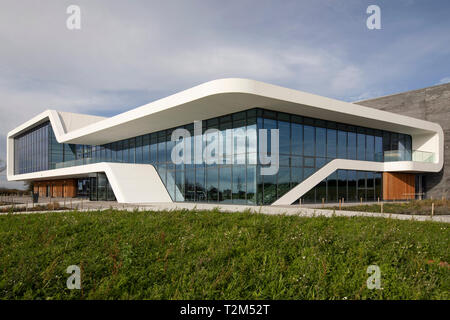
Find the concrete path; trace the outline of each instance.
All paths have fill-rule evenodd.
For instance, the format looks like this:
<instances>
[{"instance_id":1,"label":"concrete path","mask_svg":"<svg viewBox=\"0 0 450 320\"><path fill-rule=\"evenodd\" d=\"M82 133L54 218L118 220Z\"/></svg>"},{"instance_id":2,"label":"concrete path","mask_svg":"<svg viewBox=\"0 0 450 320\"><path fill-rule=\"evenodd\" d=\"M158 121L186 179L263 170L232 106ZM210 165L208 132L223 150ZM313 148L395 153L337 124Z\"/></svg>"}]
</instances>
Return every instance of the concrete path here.
<instances>
[{"instance_id":1,"label":"concrete path","mask_svg":"<svg viewBox=\"0 0 450 320\"><path fill-rule=\"evenodd\" d=\"M358 216L374 217L389 218L405 220L428 221L436 221L450 223L450 215L446 215L434 216L431 220L431 216L417 215L391 214L387 213L382 214L378 213L363 212L339 210L332 210L294 206L256 206L234 205L224 205L189 203L174 203L170 204L163 203L159 204L146 205L144 208L148 210L160 211L165 210L169 210L186 209L190 210L194 209L201 210L210 210L216 208L222 212L242 212L247 211L265 214L276 214L295 215L307 217L324 216L324 217L341 216L345 216L349 217Z\"/></svg>"},{"instance_id":2,"label":"concrete path","mask_svg":"<svg viewBox=\"0 0 450 320\"><path fill-rule=\"evenodd\" d=\"M98 201L91 202L86 200L82 201L77 200L72 202L73 206L78 208L79 211L86 211L114 209L133 211L167 211L183 209L192 210L209 210L216 209L222 212L243 212L245 211L264 214L275 214L296 215L306 217L313 217L322 216L326 217L339 216L344 216L348 217L359 216L371 217L388 218L404 220L427 221L432 221L450 223L450 215L438 215L433 217L422 215L413 215L363 212L339 210L331 210L316 208L309 208L301 206L260 206L217 204L199 203L165 203L143 204L120 204L116 202ZM13 214L23 214L44 213L41 211L39 212L18 212ZM2 216L9 213L0 213ZM70 204L66 201L66 207ZM64 204L60 202L61 207ZM62 210L60 212L66 212Z\"/></svg>"}]
</instances>

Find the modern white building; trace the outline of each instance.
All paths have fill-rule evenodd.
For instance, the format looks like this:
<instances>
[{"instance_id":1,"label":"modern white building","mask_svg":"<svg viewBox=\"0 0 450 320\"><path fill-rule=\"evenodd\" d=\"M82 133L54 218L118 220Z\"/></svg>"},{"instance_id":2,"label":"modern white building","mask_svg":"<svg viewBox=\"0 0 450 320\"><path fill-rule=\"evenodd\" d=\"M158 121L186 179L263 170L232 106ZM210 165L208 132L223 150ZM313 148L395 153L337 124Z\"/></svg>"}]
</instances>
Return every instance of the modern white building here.
<instances>
[{"instance_id":1,"label":"modern white building","mask_svg":"<svg viewBox=\"0 0 450 320\"><path fill-rule=\"evenodd\" d=\"M86 196L93 200L116 200L123 203L177 202L181 201L267 205L289 205L301 201L305 203L322 202L386 200L415 198L420 193L415 182L417 173L438 172L443 168L444 138L442 127L435 123L247 79L220 79L203 84L109 118L47 110L9 132L7 138L7 178L11 181L33 181L35 190L42 196L69 197ZM182 146L182 157L188 155L190 160L179 163L173 161L173 149ZM181 128L190 134L173 141L172 132ZM271 174L263 174L264 168L275 164L277 169ZM272 132L278 132L278 147L274 149ZM267 155L273 162L267 165L262 155ZM263 144L265 135L269 136L267 144ZM220 147L207 150L215 144Z\"/></svg>"}]
</instances>

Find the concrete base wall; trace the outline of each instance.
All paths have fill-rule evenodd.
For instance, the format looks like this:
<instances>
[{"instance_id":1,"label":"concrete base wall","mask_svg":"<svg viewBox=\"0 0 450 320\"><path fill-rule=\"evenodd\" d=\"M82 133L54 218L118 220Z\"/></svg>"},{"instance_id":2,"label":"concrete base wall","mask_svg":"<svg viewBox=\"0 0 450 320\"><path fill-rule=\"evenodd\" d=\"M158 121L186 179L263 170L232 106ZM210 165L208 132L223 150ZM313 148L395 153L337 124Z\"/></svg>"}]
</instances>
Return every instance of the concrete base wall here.
<instances>
[{"instance_id":1,"label":"concrete base wall","mask_svg":"<svg viewBox=\"0 0 450 320\"><path fill-rule=\"evenodd\" d=\"M444 168L438 173L433 173L425 174L425 189L427 198L439 198L444 197L449 198L448 190L450 182L450 88L450 84L444 84L435 86L373 99L363 101L355 102L357 104L409 116L420 119L437 123L443 128L444 134Z\"/></svg>"}]
</instances>

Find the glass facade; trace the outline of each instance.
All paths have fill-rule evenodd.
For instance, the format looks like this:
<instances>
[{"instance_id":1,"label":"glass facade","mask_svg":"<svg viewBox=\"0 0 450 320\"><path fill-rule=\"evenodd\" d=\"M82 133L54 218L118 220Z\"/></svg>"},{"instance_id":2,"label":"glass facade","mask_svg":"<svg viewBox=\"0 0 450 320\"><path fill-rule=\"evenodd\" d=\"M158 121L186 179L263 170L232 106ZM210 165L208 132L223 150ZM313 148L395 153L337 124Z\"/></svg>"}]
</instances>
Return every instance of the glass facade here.
<instances>
[{"instance_id":1,"label":"glass facade","mask_svg":"<svg viewBox=\"0 0 450 320\"><path fill-rule=\"evenodd\" d=\"M15 173L19 174L99 162L139 163L154 164L173 201L189 201L246 204L270 204L329 162L337 158L380 162L385 161L411 160L411 136L395 133L260 109L252 109L245 111L202 121L202 137L194 135L193 123L179 127L187 130L192 135L184 140L186 150L193 156L196 147L202 140L213 141L217 139L225 151L219 155L213 153L207 156L221 158L220 164L211 164L208 158L199 163L174 164L171 160L171 153L177 142L171 141L172 132L178 128L173 128L97 146L65 144L58 143L49 122L31 130L15 139ZM375 200L381 195L381 173L339 170L320 183L303 197L303 202L335 202L342 198L346 201ZM270 150L270 130L279 129L279 171L273 175L261 175L261 164L258 158L258 129L269 129L268 154L273 155L277 150ZM90 192L95 194L96 199L108 199L108 187L98 175L91 182ZM208 129L218 129L212 133Z\"/></svg>"},{"instance_id":2,"label":"glass facade","mask_svg":"<svg viewBox=\"0 0 450 320\"><path fill-rule=\"evenodd\" d=\"M338 123L263 110L258 110L258 128L273 129L279 129L280 140L279 157L280 165L278 173L272 176L258 176L258 204L270 204L332 160L337 158L380 162L384 161L384 153L392 148L390 142L383 147L383 137L398 134ZM302 197L302 201L306 203L337 202L342 198L346 201L360 201L360 197L365 201L372 201L382 197L381 190L381 173L371 172L358 172L358 181L356 177L357 171L338 170L331 175ZM404 140L410 140L411 136L401 135Z\"/></svg>"},{"instance_id":3,"label":"glass facade","mask_svg":"<svg viewBox=\"0 0 450 320\"><path fill-rule=\"evenodd\" d=\"M77 189L76 194L77 192L77 197L90 197L91 194L90 189L90 178L80 178L82 179L77 179L77 183L76 185Z\"/></svg>"},{"instance_id":4,"label":"glass facade","mask_svg":"<svg viewBox=\"0 0 450 320\"><path fill-rule=\"evenodd\" d=\"M95 177L89 177L89 199L92 201L115 201L116 199L114 193L106 176L106 174L102 173L97 173Z\"/></svg>"},{"instance_id":5,"label":"glass facade","mask_svg":"<svg viewBox=\"0 0 450 320\"><path fill-rule=\"evenodd\" d=\"M340 202L338 201L343 200L345 202L372 201L377 201L378 199L382 200L382 172L373 172L349 170L337 170L302 197L302 203Z\"/></svg>"},{"instance_id":6,"label":"glass facade","mask_svg":"<svg viewBox=\"0 0 450 320\"><path fill-rule=\"evenodd\" d=\"M49 132L51 127L48 122L35 127L14 139L14 174L21 174L47 170L49 169Z\"/></svg>"},{"instance_id":7,"label":"glass facade","mask_svg":"<svg viewBox=\"0 0 450 320\"><path fill-rule=\"evenodd\" d=\"M218 164L212 164L208 163L210 159L206 159L201 163L196 163L176 165L171 160L171 154L176 142L171 141L171 136L174 129L153 133L143 137L141 141L149 141L143 163L151 163L155 166L171 197L175 201L190 201L247 204L256 204L257 136L257 113L255 109L249 111L202 121L202 135L211 140L220 139L224 149L231 144L230 138L234 140L233 149L223 155L222 161ZM182 127L190 132L191 136L184 141L186 151L190 145L190 154L193 156L197 144L202 142L202 137L195 136L193 123ZM209 134L205 132L210 129L218 129L220 132Z\"/></svg>"}]
</instances>

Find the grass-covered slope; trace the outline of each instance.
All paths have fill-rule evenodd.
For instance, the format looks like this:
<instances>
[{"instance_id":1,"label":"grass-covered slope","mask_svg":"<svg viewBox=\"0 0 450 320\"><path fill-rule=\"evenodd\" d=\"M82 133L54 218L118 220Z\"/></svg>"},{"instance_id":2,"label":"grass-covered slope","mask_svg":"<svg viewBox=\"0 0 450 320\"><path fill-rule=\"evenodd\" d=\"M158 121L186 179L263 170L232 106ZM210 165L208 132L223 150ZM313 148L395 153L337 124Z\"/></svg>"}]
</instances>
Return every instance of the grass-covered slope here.
<instances>
[{"instance_id":1,"label":"grass-covered slope","mask_svg":"<svg viewBox=\"0 0 450 320\"><path fill-rule=\"evenodd\" d=\"M450 232L448 225L443 223L404 221L364 217L304 218L293 216L274 216L245 213L193 212L186 211L170 212L131 212L106 211L85 213L75 212L0 216L0 298L5 299L270 299L448 299L450 290L449 248ZM79 265L82 271L82 290L67 290L66 285L67 275L66 270L69 265ZM377 264L381 270L381 290L369 290L366 285L368 265Z\"/></svg>"}]
</instances>

